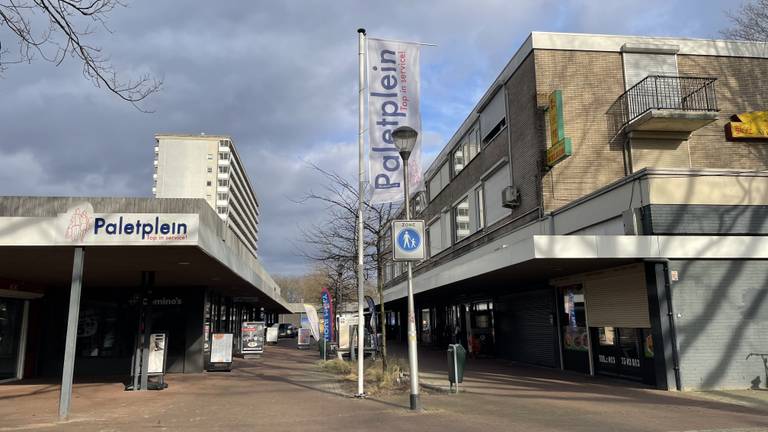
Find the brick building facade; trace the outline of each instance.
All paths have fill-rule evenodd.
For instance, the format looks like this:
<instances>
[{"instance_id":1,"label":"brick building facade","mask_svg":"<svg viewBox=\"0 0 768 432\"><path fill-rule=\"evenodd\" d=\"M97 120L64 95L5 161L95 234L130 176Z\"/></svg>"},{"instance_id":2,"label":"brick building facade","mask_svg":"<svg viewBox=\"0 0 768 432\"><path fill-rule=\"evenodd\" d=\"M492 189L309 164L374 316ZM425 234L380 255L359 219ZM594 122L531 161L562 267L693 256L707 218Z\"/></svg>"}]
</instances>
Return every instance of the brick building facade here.
<instances>
[{"instance_id":1,"label":"brick building facade","mask_svg":"<svg viewBox=\"0 0 768 432\"><path fill-rule=\"evenodd\" d=\"M762 78L768 67L768 47L765 43L546 33L531 33L425 173L427 188L415 213L426 222L428 258L414 268L414 284L421 343L440 346L452 342L464 343L475 355L493 355L591 374L617 376L667 389L764 387L762 364L755 355L768 350L760 341L768 327L768 240L763 215L768 199L768 136L736 141L726 135L726 126L738 114L768 111L768 82ZM384 270L389 331L398 336L406 319L403 265L390 262ZM547 154L566 141L570 142L570 155L555 163L547 163ZM703 339L715 342L708 349Z\"/></svg>"}]
</instances>

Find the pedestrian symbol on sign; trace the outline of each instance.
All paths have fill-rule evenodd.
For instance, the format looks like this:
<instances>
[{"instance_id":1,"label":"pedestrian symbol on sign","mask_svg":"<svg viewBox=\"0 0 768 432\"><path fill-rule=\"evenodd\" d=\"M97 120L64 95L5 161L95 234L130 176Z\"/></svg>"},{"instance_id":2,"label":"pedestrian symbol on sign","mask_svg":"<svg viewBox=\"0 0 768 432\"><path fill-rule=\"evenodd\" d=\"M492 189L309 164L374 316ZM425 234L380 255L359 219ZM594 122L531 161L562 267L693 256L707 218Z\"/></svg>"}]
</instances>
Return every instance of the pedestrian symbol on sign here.
<instances>
[{"instance_id":1,"label":"pedestrian symbol on sign","mask_svg":"<svg viewBox=\"0 0 768 432\"><path fill-rule=\"evenodd\" d=\"M398 239L398 244L400 248L406 251L413 251L417 249L420 243L420 236L414 229L410 228L406 228L399 232Z\"/></svg>"},{"instance_id":2,"label":"pedestrian symbol on sign","mask_svg":"<svg viewBox=\"0 0 768 432\"><path fill-rule=\"evenodd\" d=\"M417 220L397 220L392 222L391 237L393 248L393 259L396 261L419 261L424 259L424 225L423 221Z\"/></svg>"}]
</instances>

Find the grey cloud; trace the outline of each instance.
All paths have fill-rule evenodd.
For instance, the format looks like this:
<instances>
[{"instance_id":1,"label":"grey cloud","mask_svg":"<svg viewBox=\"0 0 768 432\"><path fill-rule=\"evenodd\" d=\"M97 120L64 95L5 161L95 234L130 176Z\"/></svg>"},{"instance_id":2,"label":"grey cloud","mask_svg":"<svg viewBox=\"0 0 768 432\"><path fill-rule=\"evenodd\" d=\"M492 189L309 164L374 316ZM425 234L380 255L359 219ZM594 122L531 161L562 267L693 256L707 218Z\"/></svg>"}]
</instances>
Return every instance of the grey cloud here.
<instances>
[{"instance_id":1,"label":"grey cloud","mask_svg":"<svg viewBox=\"0 0 768 432\"><path fill-rule=\"evenodd\" d=\"M270 272L297 273L308 267L294 252L293 244L300 244L299 227L322 217L323 208L291 202L320 181L303 162L310 161L354 178L356 168L357 106L357 27L364 27L374 36L438 43L438 47L424 48L422 59L425 162L438 152L486 88L531 30L667 34L708 37L723 24L718 2L642 2L616 2L609 8L594 8L595 2L515 1L502 0L421 2L399 1L381 2L261 1L178 1L132 2L127 9L116 9L109 24L114 33L100 32L94 44L102 46L125 76L149 72L165 77L165 88L146 104L155 114L142 114L82 79L79 65L69 58L59 69L43 62L12 66L0 80L0 178L3 194L150 195L153 137L155 132L216 133L232 135L242 154L262 205L260 254ZM0 28L0 41L8 38Z\"/></svg>"}]
</instances>

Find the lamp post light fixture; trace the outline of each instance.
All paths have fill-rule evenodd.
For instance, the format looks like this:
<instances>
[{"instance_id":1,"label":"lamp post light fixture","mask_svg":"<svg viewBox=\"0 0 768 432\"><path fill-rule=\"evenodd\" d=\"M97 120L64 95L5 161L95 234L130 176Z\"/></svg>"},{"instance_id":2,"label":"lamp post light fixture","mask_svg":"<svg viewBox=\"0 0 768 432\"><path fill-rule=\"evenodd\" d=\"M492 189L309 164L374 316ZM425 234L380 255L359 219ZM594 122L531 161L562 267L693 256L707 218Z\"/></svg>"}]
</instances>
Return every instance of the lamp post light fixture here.
<instances>
[{"instance_id":1,"label":"lamp post light fixture","mask_svg":"<svg viewBox=\"0 0 768 432\"><path fill-rule=\"evenodd\" d=\"M407 327L409 368L410 374L410 406L411 410L421 410L419 391L418 362L417 351L417 340L415 314L413 284L412 264L410 260L407 263L407 304L408 318ZM417 140L418 132L414 129L408 126L401 126L392 131L392 135L395 146L398 150L403 162L404 203L406 212L406 219L411 220L408 164L408 160L415 145Z\"/></svg>"}]
</instances>

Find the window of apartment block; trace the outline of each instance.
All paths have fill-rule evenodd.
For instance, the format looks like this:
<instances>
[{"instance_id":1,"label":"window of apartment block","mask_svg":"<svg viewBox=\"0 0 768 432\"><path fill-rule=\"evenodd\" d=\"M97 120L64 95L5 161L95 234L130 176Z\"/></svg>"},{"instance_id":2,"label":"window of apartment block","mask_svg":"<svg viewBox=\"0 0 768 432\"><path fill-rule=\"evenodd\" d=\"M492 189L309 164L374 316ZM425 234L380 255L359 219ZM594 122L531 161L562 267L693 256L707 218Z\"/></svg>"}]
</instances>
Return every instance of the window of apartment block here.
<instances>
[{"instance_id":1,"label":"window of apartment block","mask_svg":"<svg viewBox=\"0 0 768 432\"><path fill-rule=\"evenodd\" d=\"M450 181L450 164L446 162L440 168L435 174L429 181L429 200L431 201L447 186Z\"/></svg>"},{"instance_id":2,"label":"window of apartment block","mask_svg":"<svg viewBox=\"0 0 768 432\"><path fill-rule=\"evenodd\" d=\"M484 187L480 186L475 189L474 193L475 201L475 210L478 230L484 228L484 193L483 188Z\"/></svg>"},{"instance_id":3,"label":"window of apartment block","mask_svg":"<svg viewBox=\"0 0 768 432\"><path fill-rule=\"evenodd\" d=\"M482 133L482 141L485 143L489 142L504 126L506 116L505 97L505 93L503 89L499 89L482 109L479 115L480 132Z\"/></svg>"},{"instance_id":4,"label":"window of apartment block","mask_svg":"<svg viewBox=\"0 0 768 432\"><path fill-rule=\"evenodd\" d=\"M206 181L206 186L210 187L211 185L212 187L212 182L210 181Z\"/></svg>"},{"instance_id":5,"label":"window of apartment block","mask_svg":"<svg viewBox=\"0 0 768 432\"><path fill-rule=\"evenodd\" d=\"M207 169L207 173L212 173L213 169L212 171L212 167L208 167Z\"/></svg>"},{"instance_id":6,"label":"window of apartment block","mask_svg":"<svg viewBox=\"0 0 768 432\"><path fill-rule=\"evenodd\" d=\"M470 206L469 197L464 197L454 208L454 219L455 239L456 243L462 240L471 234L470 225Z\"/></svg>"},{"instance_id":7,"label":"window of apartment block","mask_svg":"<svg viewBox=\"0 0 768 432\"><path fill-rule=\"evenodd\" d=\"M213 160L213 154L209 153L207 156L208 161L209 160Z\"/></svg>"},{"instance_id":8,"label":"window of apartment block","mask_svg":"<svg viewBox=\"0 0 768 432\"><path fill-rule=\"evenodd\" d=\"M217 207L217 212L220 214L225 214L227 212L227 208L222 206L218 206L220 207Z\"/></svg>"},{"instance_id":9,"label":"window of apartment block","mask_svg":"<svg viewBox=\"0 0 768 432\"><path fill-rule=\"evenodd\" d=\"M440 218L437 218L434 222L430 224L427 228L428 251L430 257L435 255L439 253L442 249L442 236Z\"/></svg>"},{"instance_id":10,"label":"window of apartment block","mask_svg":"<svg viewBox=\"0 0 768 432\"><path fill-rule=\"evenodd\" d=\"M228 198L226 193L218 193L217 196L218 200L224 201L228 200L226 199Z\"/></svg>"},{"instance_id":11,"label":"window of apartment block","mask_svg":"<svg viewBox=\"0 0 768 432\"><path fill-rule=\"evenodd\" d=\"M220 140L219 142L219 146L222 147L228 147L229 145L229 141L225 140Z\"/></svg>"},{"instance_id":12,"label":"window of apartment block","mask_svg":"<svg viewBox=\"0 0 768 432\"><path fill-rule=\"evenodd\" d=\"M158 166L154 166L153 169L153 171L156 175L158 172Z\"/></svg>"},{"instance_id":13,"label":"window of apartment block","mask_svg":"<svg viewBox=\"0 0 768 432\"><path fill-rule=\"evenodd\" d=\"M453 156L454 175L456 175L472 160L476 157L480 150L479 135L479 130L477 125L474 125L464 136L455 150Z\"/></svg>"},{"instance_id":14,"label":"window of apartment block","mask_svg":"<svg viewBox=\"0 0 768 432\"><path fill-rule=\"evenodd\" d=\"M229 153L227 152L219 152L219 159L222 160L229 160Z\"/></svg>"},{"instance_id":15,"label":"window of apartment block","mask_svg":"<svg viewBox=\"0 0 768 432\"><path fill-rule=\"evenodd\" d=\"M219 179L218 182L218 186L221 187L227 187L229 182L228 181L227 179Z\"/></svg>"},{"instance_id":16,"label":"window of apartment block","mask_svg":"<svg viewBox=\"0 0 768 432\"><path fill-rule=\"evenodd\" d=\"M487 226L489 226L506 216L510 214L510 210L502 206L502 190L510 184L509 177L508 164L504 164L495 171L492 175L485 179L483 184L484 196L485 221Z\"/></svg>"},{"instance_id":17,"label":"window of apartment block","mask_svg":"<svg viewBox=\"0 0 768 432\"><path fill-rule=\"evenodd\" d=\"M451 221L452 217L450 208L441 214L441 222L442 244L442 248L445 249L451 246L453 242L452 241L452 223Z\"/></svg>"},{"instance_id":18,"label":"window of apartment block","mask_svg":"<svg viewBox=\"0 0 768 432\"><path fill-rule=\"evenodd\" d=\"M229 167L227 166L219 166L218 168L218 172L224 174L228 173L229 171Z\"/></svg>"}]
</instances>

